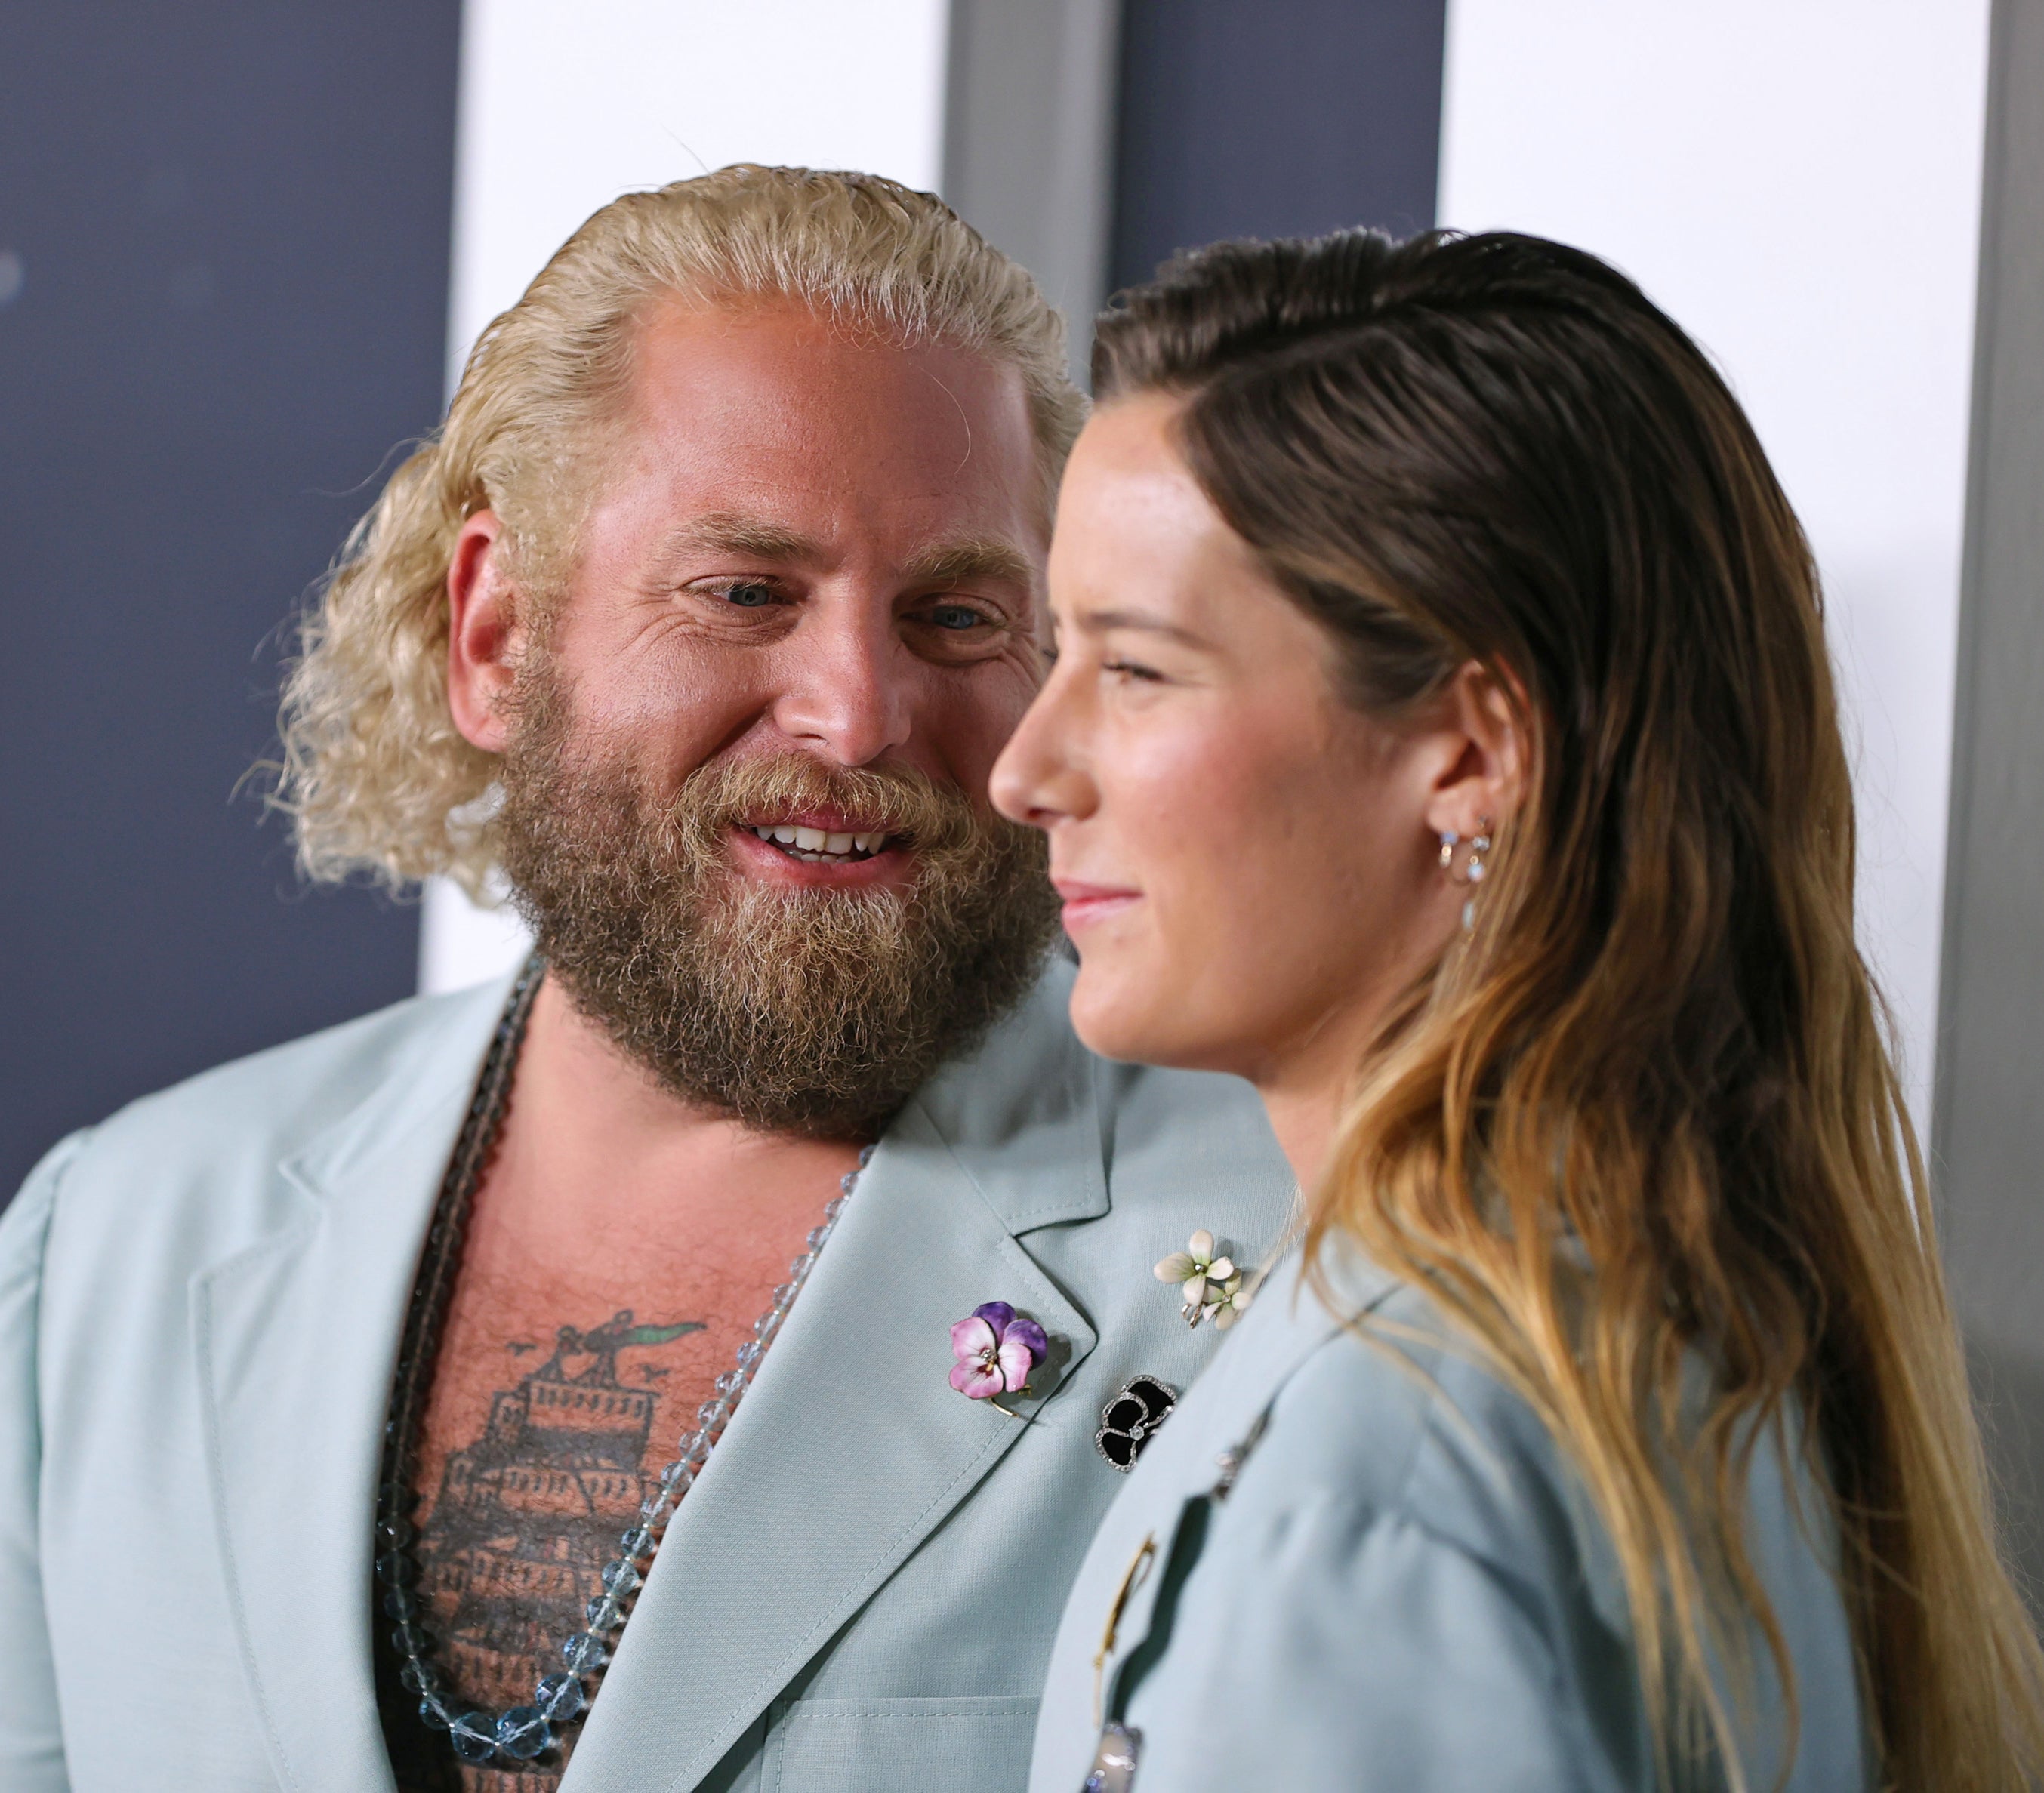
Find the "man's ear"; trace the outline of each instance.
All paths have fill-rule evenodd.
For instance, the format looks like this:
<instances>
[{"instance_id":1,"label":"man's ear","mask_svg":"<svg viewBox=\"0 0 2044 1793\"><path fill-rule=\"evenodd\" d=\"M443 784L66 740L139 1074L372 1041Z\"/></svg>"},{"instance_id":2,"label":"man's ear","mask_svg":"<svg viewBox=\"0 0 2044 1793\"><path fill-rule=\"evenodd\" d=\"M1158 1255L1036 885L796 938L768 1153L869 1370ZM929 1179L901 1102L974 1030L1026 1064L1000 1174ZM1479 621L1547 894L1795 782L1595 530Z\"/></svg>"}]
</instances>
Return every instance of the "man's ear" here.
<instances>
[{"instance_id":1,"label":"man's ear","mask_svg":"<svg viewBox=\"0 0 2044 1793\"><path fill-rule=\"evenodd\" d=\"M447 681L451 718L463 738L484 751L501 753L509 736L505 701L510 694L525 633L505 562L504 526L493 512L485 509L468 517L457 536L446 581L450 612Z\"/></svg>"},{"instance_id":2,"label":"man's ear","mask_svg":"<svg viewBox=\"0 0 2044 1793\"><path fill-rule=\"evenodd\" d=\"M1493 673L1472 660L1458 667L1441 699L1443 720L1460 737L1462 746L1434 785L1427 808L1427 826L1437 834L1451 831L1466 839L1483 833L1494 833L1515 813L1523 798L1530 755L1523 693L1509 688Z\"/></svg>"}]
</instances>

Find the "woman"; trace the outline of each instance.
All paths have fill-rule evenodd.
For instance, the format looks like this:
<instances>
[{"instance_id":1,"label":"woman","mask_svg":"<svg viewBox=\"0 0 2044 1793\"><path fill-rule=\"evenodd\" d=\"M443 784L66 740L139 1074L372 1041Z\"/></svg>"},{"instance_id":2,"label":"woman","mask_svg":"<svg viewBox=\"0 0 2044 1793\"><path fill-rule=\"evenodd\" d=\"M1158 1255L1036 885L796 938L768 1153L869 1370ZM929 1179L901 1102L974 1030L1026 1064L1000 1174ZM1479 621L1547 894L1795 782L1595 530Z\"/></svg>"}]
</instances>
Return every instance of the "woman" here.
<instances>
[{"instance_id":1,"label":"woman","mask_svg":"<svg viewBox=\"0 0 2044 1793\"><path fill-rule=\"evenodd\" d=\"M1081 967L1072 1011L1082 1036L1108 1056L1235 1072L1255 1082L1306 1194L1301 1248L1276 1269L1214 1367L1147 1446L1070 1596L1039 1726L1034 1793L1221 1788L2017 1787L2044 1767L2044 1661L1995 1553L1960 1354L1929 1239L1919 1161L1854 931L1852 801L1809 551L1746 419L1702 354L1627 281L1592 257L1534 239L1345 234L1313 242L1220 246L1180 265L1101 321L1095 380L1104 400L1066 474L1051 567L1059 658L995 777L1001 808L1045 828Z\"/></svg>"}]
</instances>

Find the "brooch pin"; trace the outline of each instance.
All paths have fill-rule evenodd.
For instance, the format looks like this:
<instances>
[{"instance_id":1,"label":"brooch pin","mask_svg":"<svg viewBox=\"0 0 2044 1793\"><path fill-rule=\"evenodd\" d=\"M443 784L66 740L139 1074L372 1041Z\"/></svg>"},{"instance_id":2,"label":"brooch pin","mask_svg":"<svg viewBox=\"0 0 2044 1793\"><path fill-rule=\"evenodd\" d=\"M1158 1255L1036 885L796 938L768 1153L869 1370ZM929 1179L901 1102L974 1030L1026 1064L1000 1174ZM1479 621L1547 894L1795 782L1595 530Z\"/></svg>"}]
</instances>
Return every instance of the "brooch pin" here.
<instances>
[{"instance_id":1,"label":"brooch pin","mask_svg":"<svg viewBox=\"0 0 2044 1793\"><path fill-rule=\"evenodd\" d=\"M1196 1327L1203 1319L1212 1319L1217 1330L1227 1330L1251 1303L1257 1279L1246 1277L1234 1265L1231 1257L1219 1251L1214 1235L1204 1228L1193 1234L1187 1250L1172 1254L1155 1265L1153 1273L1159 1281L1179 1284L1185 1300L1181 1312L1189 1326Z\"/></svg>"},{"instance_id":2,"label":"brooch pin","mask_svg":"<svg viewBox=\"0 0 2044 1793\"><path fill-rule=\"evenodd\" d=\"M1157 1378L1145 1373L1134 1376L1106 1403L1094 1443L1102 1456L1118 1472L1128 1473L1149 1439L1175 1407L1175 1392Z\"/></svg>"},{"instance_id":3,"label":"brooch pin","mask_svg":"<svg viewBox=\"0 0 2044 1793\"><path fill-rule=\"evenodd\" d=\"M1020 1418L993 1397L1002 1394L1027 1393L1028 1377L1048 1350L1047 1335L1038 1322L1018 1317L1012 1305L997 1300L982 1304L969 1317L952 1325L950 1338L956 1361L950 1373L951 1386L971 1399L986 1399L1009 1418Z\"/></svg>"}]
</instances>

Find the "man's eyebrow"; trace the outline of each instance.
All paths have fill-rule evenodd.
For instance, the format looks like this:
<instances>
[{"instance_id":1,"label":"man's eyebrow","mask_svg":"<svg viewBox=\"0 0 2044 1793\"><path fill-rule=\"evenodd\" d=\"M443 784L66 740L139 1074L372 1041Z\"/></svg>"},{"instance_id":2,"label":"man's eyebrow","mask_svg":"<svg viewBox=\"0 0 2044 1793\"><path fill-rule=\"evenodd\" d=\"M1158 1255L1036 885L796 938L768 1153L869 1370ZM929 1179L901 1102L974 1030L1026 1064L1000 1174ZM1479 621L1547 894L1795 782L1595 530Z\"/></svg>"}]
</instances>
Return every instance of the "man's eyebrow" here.
<instances>
[{"instance_id":1,"label":"man's eyebrow","mask_svg":"<svg viewBox=\"0 0 2044 1793\"><path fill-rule=\"evenodd\" d=\"M824 557L821 545L808 537L763 519L735 512L716 512L698 516L676 530L667 545L664 559L678 559L694 553L728 555L750 559L784 562L820 560Z\"/></svg>"},{"instance_id":2,"label":"man's eyebrow","mask_svg":"<svg viewBox=\"0 0 2044 1793\"><path fill-rule=\"evenodd\" d=\"M1162 635L1192 647L1204 648L1212 645L1206 639L1156 614L1138 609L1089 609L1078 612L1072 619L1073 626L1088 634L1099 634L1117 629L1131 630Z\"/></svg>"},{"instance_id":3,"label":"man's eyebrow","mask_svg":"<svg viewBox=\"0 0 2044 1793\"><path fill-rule=\"evenodd\" d=\"M984 582L1014 585L1029 590L1035 583L1036 569L1028 556L1014 545L997 537L970 537L927 547L911 555L901 570L905 582L936 586L951 586Z\"/></svg>"}]
</instances>

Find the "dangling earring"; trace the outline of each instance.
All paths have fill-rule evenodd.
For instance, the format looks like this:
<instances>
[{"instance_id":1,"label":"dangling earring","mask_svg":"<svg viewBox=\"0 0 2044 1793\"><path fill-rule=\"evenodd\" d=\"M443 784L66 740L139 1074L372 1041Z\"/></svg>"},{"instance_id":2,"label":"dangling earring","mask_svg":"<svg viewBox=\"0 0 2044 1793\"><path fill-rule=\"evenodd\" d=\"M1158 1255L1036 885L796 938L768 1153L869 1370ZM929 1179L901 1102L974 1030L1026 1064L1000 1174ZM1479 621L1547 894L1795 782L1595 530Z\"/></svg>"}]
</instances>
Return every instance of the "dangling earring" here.
<instances>
[{"instance_id":1,"label":"dangling earring","mask_svg":"<svg viewBox=\"0 0 2044 1793\"><path fill-rule=\"evenodd\" d=\"M1487 862L1485 857L1492 849L1493 843L1489 832L1491 820L1486 817L1478 819L1479 832L1470 840L1468 854L1459 876L1455 870L1455 854L1463 839L1453 829L1439 831L1439 862L1442 870L1454 882L1471 885L1480 883L1487 874Z\"/></svg>"},{"instance_id":2,"label":"dangling earring","mask_svg":"<svg viewBox=\"0 0 2044 1793\"><path fill-rule=\"evenodd\" d=\"M1468 854L1459 876L1455 870L1456 852L1462 840L1457 831L1446 830L1439 831L1439 863L1443 873L1453 882L1473 886L1481 883L1488 873L1486 855L1493 847L1489 817L1479 818L1478 831L1470 841ZM1474 892L1463 903L1461 918L1462 929L1466 933L1473 930L1475 915Z\"/></svg>"},{"instance_id":3,"label":"dangling earring","mask_svg":"<svg viewBox=\"0 0 2044 1793\"><path fill-rule=\"evenodd\" d=\"M1487 866L1485 856L1491 850L1492 842L1489 833L1489 822L1486 817L1479 823L1481 831L1473 838L1465 873L1465 881L1472 885L1480 883L1486 875Z\"/></svg>"}]
</instances>

